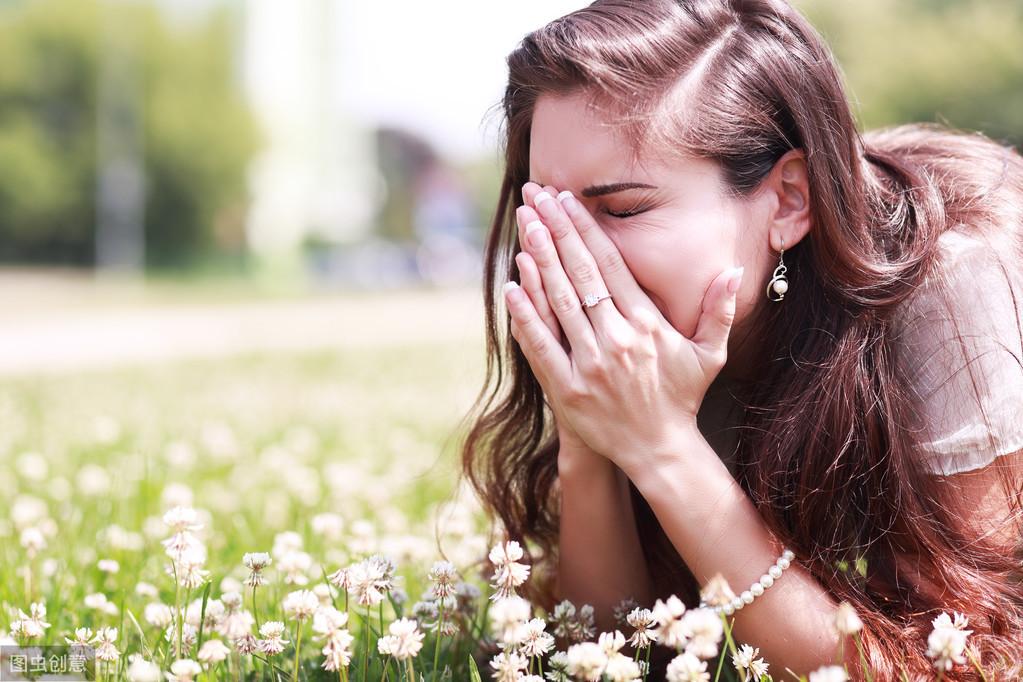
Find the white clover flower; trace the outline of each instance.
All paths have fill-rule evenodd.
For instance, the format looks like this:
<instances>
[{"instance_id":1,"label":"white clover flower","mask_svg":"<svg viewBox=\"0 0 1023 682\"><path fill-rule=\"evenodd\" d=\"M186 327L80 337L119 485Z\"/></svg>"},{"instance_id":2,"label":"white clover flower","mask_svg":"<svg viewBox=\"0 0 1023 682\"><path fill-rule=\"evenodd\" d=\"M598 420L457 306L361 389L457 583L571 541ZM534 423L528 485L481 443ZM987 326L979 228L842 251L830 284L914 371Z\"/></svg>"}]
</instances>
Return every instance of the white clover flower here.
<instances>
[{"instance_id":1,"label":"white clover flower","mask_svg":"<svg viewBox=\"0 0 1023 682\"><path fill-rule=\"evenodd\" d=\"M495 589L495 593L489 598L496 600L515 595L515 588L524 583L530 574L530 566L518 562L523 556L523 550L517 541L509 541L494 546L489 553L489 558L495 567L492 585Z\"/></svg>"},{"instance_id":2,"label":"white clover flower","mask_svg":"<svg viewBox=\"0 0 1023 682\"><path fill-rule=\"evenodd\" d=\"M118 572L120 567L118 561L111 559L102 559L97 562L97 567L100 571L111 574L114 574Z\"/></svg>"},{"instance_id":3,"label":"white clover flower","mask_svg":"<svg viewBox=\"0 0 1023 682\"><path fill-rule=\"evenodd\" d=\"M50 627L50 623L46 622L44 619L46 615L46 608L44 604L40 602L33 602L30 606L30 613L28 614L19 609L18 614L18 619L14 621L10 624L11 636L19 636L31 639L43 637L46 629Z\"/></svg>"},{"instance_id":4,"label":"white clover flower","mask_svg":"<svg viewBox=\"0 0 1023 682\"><path fill-rule=\"evenodd\" d=\"M84 646L90 644L94 634L90 628L83 627L75 628L73 640L65 636L64 639L67 644L74 646Z\"/></svg>"},{"instance_id":5,"label":"white clover flower","mask_svg":"<svg viewBox=\"0 0 1023 682\"><path fill-rule=\"evenodd\" d=\"M493 657L490 662L490 666L494 671L494 678L495 682L517 682L521 679L522 671L526 670L529 662L527 658L518 652L502 652Z\"/></svg>"},{"instance_id":6,"label":"white clover flower","mask_svg":"<svg viewBox=\"0 0 1023 682\"><path fill-rule=\"evenodd\" d=\"M168 682L192 682L202 671L201 665L192 659L177 659L171 664L169 672L165 673Z\"/></svg>"},{"instance_id":7,"label":"white clover flower","mask_svg":"<svg viewBox=\"0 0 1023 682\"><path fill-rule=\"evenodd\" d=\"M738 651L732 655L732 663L735 668L745 679L752 675L754 680L759 680L763 675L767 674L768 664L762 658L758 658L759 648L752 647L748 644L742 644Z\"/></svg>"},{"instance_id":8,"label":"white clover flower","mask_svg":"<svg viewBox=\"0 0 1023 682\"><path fill-rule=\"evenodd\" d=\"M637 607L630 612L626 618L627 624L635 629L629 640L629 644L635 648L644 648L649 646L657 641L657 633L652 629L657 625L652 613L649 609Z\"/></svg>"},{"instance_id":9,"label":"white clover flower","mask_svg":"<svg viewBox=\"0 0 1023 682\"><path fill-rule=\"evenodd\" d=\"M425 634L419 631L418 624L416 620L403 617L391 623L388 629L389 635L381 638L387 640L386 648L388 653L399 660L403 660L414 657L419 654Z\"/></svg>"},{"instance_id":10,"label":"white clover flower","mask_svg":"<svg viewBox=\"0 0 1023 682\"><path fill-rule=\"evenodd\" d=\"M93 639L93 643L98 645L95 652L95 659L102 661L115 661L119 659L120 654L115 645L118 632L117 628L111 627L100 628Z\"/></svg>"},{"instance_id":11,"label":"white clover flower","mask_svg":"<svg viewBox=\"0 0 1023 682\"><path fill-rule=\"evenodd\" d=\"M609 655L608 660L603 672L610 682L635 682L640 679L641 671L637 661L616 651Z\"/></svg>"},{"instance_id":12,"label":"white clover flower","mask_svg":"<svg viewBox=\"0 0 1023 682\"><path fill-rule=\"evenodd\" d=\"M159 602L153 602L146 605L143 612L146 622L154 626L162 628L166 627L173 621L174 616L170 606Z\"/></svg>"},{"instance_id":13,"label":"white clover flower","mask_svg":"<svg viewBox=\"0 0 1023 682\"><path fill-rule=\"evenodd\" d=\"M162 518L165 525L170 529L172 533L179 533L198 530L202 528L202 524L199 523L199 515L196 509L189 507L177 505L165 512Z\"/></svg>"},{"instance_id":14,"label":"white clover flower","mask_svg":"<svg viewBox=\"0 0 1023 682\"><path fill-rule=\"evenodd\" d=\"M269 553L262 552L256 553L246 553L243 557L243 564L250 570L250 574L246 579L244 585L251 587L257 587L267 582L261 572L272 563L272 559Z\"/></svg>"},{"instance_id":15,"label":"white clover flower","mask_svg":"<svg viewBox=\"0 0 1023 682\"><path fill-rule=\"evenodd\" d=\"M195 643L197 638L197 629L187 622L182 622L181 627L181 642L183 651L177 652L178 637L176 621L165 627L164 634L166 641L170 642L179 656L185 651L190 650Z\"/></svg>"},{"instance_id":16,"label":"white clover flower","mask_svg":"<svg viewBox=\"0 0 1023 682\"><path fill-rule=\"evenodd\" d=\"M682 618L683 627L688 631L689 640L685 646L686 651L702 659L709 659L717 656L721 640L724 634L724 627L720 616L711 609L707 608L698 608L687 611Z\"/></svg>"},{"instance_id":17,"label":"white clover flower","mask_svg":"<svg viewBox=\"0 0 1023 682\"><path fill-rule=\"evenodd\" d=\"M809 676L809 682L848 682L849 678L847 672L843 667L836 665L825 665L810 673Z\"/></svg>"},{"instance_id":18,"label":"white clover flower","mask_svg":"<svg viewBox=\"0 0 1023 682\"><path fill-rule=\"evenodd\" d=\"M259 640L251 632L247 632L237 638L232 640L232 642L236 650L241 654L252 654L259 651Z\"/></svg>"},{"instance_id":19,"label":"white clover flower","mask_svg":"<svg viewBox=\"0 0 1023 682\"><path fill-rule=\"evenodd\" d=\"M954 621L948 614L943 612L932 621L933 629L928 638L928 649L927 654L934 662L935 668L947 671L952 669L953 664L962 664L966 662L965 653L967 636L974 631L965 629L968 624L968 619L962 614L954 611Z\"/></svg>"},{"instance_id":20,"label":"white clover flower","mask_svg":"<svg viewBox=\"0 0 1023 682\"><path fill-rule=\"evenodd\" d=\"M348 613L340 611L331 605L320 605L313 615L312 627L313 631L320 635L325 636L329 635L340 629L344 628L348 622Z\"/></svg>"},{"instance_id":21,"label":"white clover flower","mask_svg":"<svg viewBox=\"0 0 1023 682\"><path fill-rule=\"evenodd\" d=\"M544 673L550 682L572 682L568 668L568 657L566 652L562 651L557 651L548 659L548 670Z\"/></svg>"},{"instance_id":22,"label":"white clover flower","mask_svg":"<svg viewBox=\"0 0 1023 682\"><path fill-rule=\"evenodd\" d=\"M608 662L608 658L603 647L593 642L583 642L571 645L567 652L567 670L573 676L580 677L588 682L598 682Z\"/></svg>"},{"instance_id":23,"label":"white clover flower","mask_svg":"<svg viewBox=\"0 0 1023 682\"><path fill-rule=\"evenodd\" d=\"M652 610L652 616L657 625L655 632L659 642L665 646L681 651L689 640L689 630L682 618L686 610L684 603L675 595L671 595L666 601L657 600Z\"/></svg>"},{"instance_id":24,"label":"white clover flower","mask_svg":"<svg viewBox=\"0 0 1023 682\"><path fill-rule=\"evenodd\" d=\"M604 651L606 655L610 657L614 653L618 652L625 644L625 640L624 636L618 629L613 632L604 632L599 635L598 639L598 643Z\"/></svg>"},{"instance_id":25,"label":"white clover flower","mask_svg":"<svg viewBox=\"0 0 1023 682\"><path fill-rule=\"evenodd\" d=\"M532 617L532 606L528 601L518 596L512 596L496 600L488 609L488 616L492 633L498 641L512 644L517 643L517 639L519 627L524 624Z\"/></svg>"},{"instance_id":26,"label":"white clover flower","mask_svg":"<svg viewBox=\"0 0 1023 682\"><path fill-rule=\"evenodd\" d=\"M282 607L286 615L293 620L304 621L313 615L316 611L320 604L319 599L315 593L310 590L297 590L289 593L283 601Z\"/></svg>"},{"instance_id":27,"label":"white clover flower","mask_svg":"<svg viewBox=\"0 0 1023 682\"><path fill-rule=\"evenodd\" d=\"M397 568L392 561L379 555L374 556L354 564L348 568L346 580L349 584L349 591L353 594L360 605L367 606L375 606L381 602L388 591L394 587L394 572Z\"/></svg>"},{"instance_id":28,"label":"white clover flower","mask_svg":"<svg viewBox=\"0 0 1023 682\"><path fill-rule=\"evenodd\" d=\"M135 657L128 666L126 672L127 679L131 682L160 682L162 678L160 669L158 665L151 661L146 660L140 657Z\"/></svg>"},{"instance_id":29,"label":"white clover flower","mask_svg":"<svg viewBox=\"0 0 1023 682\"><path fill-rule=\"evenodd\" d=\"M20 535L20 541L21 545L26 551L27 556L31 559L35 557L39 552L46 548L47 544L44 534L38 527L31 526L23 529Z\"/></svg>"},{"instance_id":30,"label":"white clover flower","mask_svg":"<svg viewBox=\"0 0 1023 682\"><path fill-rule=\"evenodd\" d=\"M706 662L690 652L683 652L670 661L666 670L666 682L709 682L710 678Z\"/></svg>"},{"instance_id":31,"label":"white clover flower","mask_svg":"<svg viewBox=\"0 0 1023 682\"><path fill-rule=\"evenodd\" d=\"M431 592L439 598L453 596L456 592L456 584L458 580L458 574L454 565L448 561L436 561L432 566L428 574L428 579L433 583Z\"/></svg>"},{"instance_id":32,"label":"white clover flower","mask_svg":"<svg viewBox=\"0 0 1023 682\"><path fill-rule=\"evenodd\" d=\"M262 637L259 641L259 649L264 653L268 655L276 655L282 652L290 641L282 639L286 629L282 621L269 621L262 624L259 632Z\"/></svg>"},{"instance_id":33,"label":"white clover flower","mask_svg":"<svg viewBox=\"0 0 1023 682\"><path fill-rule=\"evenodd\" d=\"M545 655L555 647L555 638L545 631L546 623L542 618L532 618L520 627L517 637L521 652L529 658Z\"/></svg>"},{"instance_id":34,"label":"white clover flower","mask_svg":"<svg viewBox=\"0 0 1023 682\"><path fill-rule=\"evenodd\" d=\"M840 635L846 636L856 634L862 630L863 624L856 612L855 608L848 601L843 601L839 604L834 616L834 624L835 628Z\"/></svg>"},{"instance_id":35,"label":"white clover flower","mask_svg":"<svg viewBox=\"0 0 1023 682\"><path fill-rule=\"evenodd\" d=\"M211 664L215 664L223 661L229 656L230 651L221 639L210 639L205 641L197 654L198 660L204 663Z\"/></svg>"},{"instance_id":36,"label":"white clover flower","mask_svg":"<svg viewBox=\"0 0 1023 682\"><path fill-rule=\"evenodd\" d=\"M352 658L351 645L354 639L347 629L338 629L328 635L321 651L325 658L322 667L326 670L335 672L348 666Z\"/></svg>"}]
</instances>

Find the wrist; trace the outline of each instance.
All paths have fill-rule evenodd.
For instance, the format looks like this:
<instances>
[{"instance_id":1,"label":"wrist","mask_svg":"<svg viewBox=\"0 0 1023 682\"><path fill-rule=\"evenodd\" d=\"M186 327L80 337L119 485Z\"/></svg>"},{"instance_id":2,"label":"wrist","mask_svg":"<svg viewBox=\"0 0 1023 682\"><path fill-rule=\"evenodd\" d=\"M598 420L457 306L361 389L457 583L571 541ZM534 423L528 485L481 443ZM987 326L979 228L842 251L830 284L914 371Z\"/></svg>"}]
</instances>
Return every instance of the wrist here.
<instances>
[{"instance_id":1,"label":"wrist","mask_svg":"<svg viewBox=\"0 0 1023 682\"><path fill-rule=\"evenodd\" d=\"M703 461L711 457L711 464L724 465L707 442L693 420L680 423L673 436L665 440L663 444L623 463L623 469L639 490L644 491L650 488L659 488L665 479L672 480L689 470L706 467Z\"/></svg>"},{"instance_id":2,"label":"wrist","mask_svg":"<svg viewBox=\"0 0 1023 682\"><path fill-rule=\"evenodd\" d=\"M559 478L574 478L582 476L590 476L595 474L604 475L615 470L616 466L611 460L585 446L564 445L559 449L557 461Z\"/></svg>"}]
</instances>

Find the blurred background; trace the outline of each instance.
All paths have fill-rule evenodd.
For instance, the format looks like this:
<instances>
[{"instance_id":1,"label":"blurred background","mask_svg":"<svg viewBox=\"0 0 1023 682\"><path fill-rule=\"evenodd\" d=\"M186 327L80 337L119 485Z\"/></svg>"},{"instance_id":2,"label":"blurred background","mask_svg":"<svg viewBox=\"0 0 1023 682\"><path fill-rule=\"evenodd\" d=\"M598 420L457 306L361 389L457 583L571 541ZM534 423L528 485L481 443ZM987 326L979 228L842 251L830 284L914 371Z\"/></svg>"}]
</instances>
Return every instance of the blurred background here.
<instances>
[{"instance_id":1,"label":"blurred background","mask_svg":"<svg viewBox=\"0 0 1023 682\"><path fill-rule=\"evenodd\" d=\"M201 303L307 299L361 292L474 292L451 300L446 313L468 317L466 331L480 320L475 288L480 276L482 238L492 217L500 169L497 136L507 54L524 33L583 4L554 0L507 3L442 0L431 3L374 3L333 0L0 0L0 319L0 365L46 369L53 351L127 357L109 332L125 319L99 316L94 327L78 316L71 330L82 343L53 342L54 326L24 328L24 317L52 311L56 320L115 302L148 311L168 301ZM796 3L823 32L840 58L863 128L915 120L941 120L1016 144L1023 138L1023 7L1018 0L869 0L853 3L801 0ZM334 333L314 332L315 323L282 325L271 314L263 327L233 324L217 310L221 337L231 331L255 344L260 328L283 344L288 331L301 344L336 343L347 324L334 325ZM178 353L216 345L211 335L182 328ZM174 347L168 330L134 337Z\"/></svg>"}]
</instances>

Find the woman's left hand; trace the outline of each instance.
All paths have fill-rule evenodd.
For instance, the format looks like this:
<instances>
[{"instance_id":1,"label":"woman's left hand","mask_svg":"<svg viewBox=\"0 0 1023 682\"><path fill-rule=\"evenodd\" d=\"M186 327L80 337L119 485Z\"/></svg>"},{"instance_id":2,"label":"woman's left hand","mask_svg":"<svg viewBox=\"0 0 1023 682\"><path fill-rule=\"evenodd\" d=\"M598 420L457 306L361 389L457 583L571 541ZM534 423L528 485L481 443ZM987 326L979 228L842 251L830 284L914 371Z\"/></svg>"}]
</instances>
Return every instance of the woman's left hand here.
<instances>
[{"instance_id":1,"label":"woman's left hand","mask_svg":"<svg viewBox=\"0 0 1023 682\"><path fill-rule=\"evenodd\" d=\"M513 334L549 400L558 401L560 410L577 434L595 451L611 459L629 476L663 459L683 457L686 444L696 431L696 416L708 388L724 366L727 355L727 342L735 311L735 295L727 286L732 278L737 289L743 269L728 269L715 278L704 295L701 316L692 339L685 337L671 325L637 283L618 250L581 203L563 191L561 200L538 193L534 209L528 206L518 207L523 224L530 225L526 249L538 267L547 296L571 348L568 354L555 339L526 294L513 281L506 285L505 297L513 322ZM591 307L581 305L585 294L613 295Z\"/></svg>"}]
</instances>

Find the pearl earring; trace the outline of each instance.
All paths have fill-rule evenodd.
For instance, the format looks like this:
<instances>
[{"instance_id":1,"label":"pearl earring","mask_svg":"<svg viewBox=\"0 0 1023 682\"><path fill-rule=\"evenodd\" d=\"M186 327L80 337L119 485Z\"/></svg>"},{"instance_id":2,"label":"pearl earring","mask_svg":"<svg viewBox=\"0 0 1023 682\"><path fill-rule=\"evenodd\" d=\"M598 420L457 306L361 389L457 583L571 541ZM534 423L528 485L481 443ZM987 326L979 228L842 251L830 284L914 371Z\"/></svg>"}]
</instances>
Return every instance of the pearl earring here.
<instances>
[{"instance_id":1,"label":"pearl earring","mask_svg":"<svg viewBox=\"0 0 1023 682\"><path fill-rule=\"evenodd\" d=\"M767 289L767 299L774 301L781 301L788 289L788 282L784 274L787 269L783 262L784 246L784 240L782 237L781 242L780 263L775 270L772 278L768 284ZM778 295L776 299L772 297L772 291Z\"/></svg>"}]
</instances>

